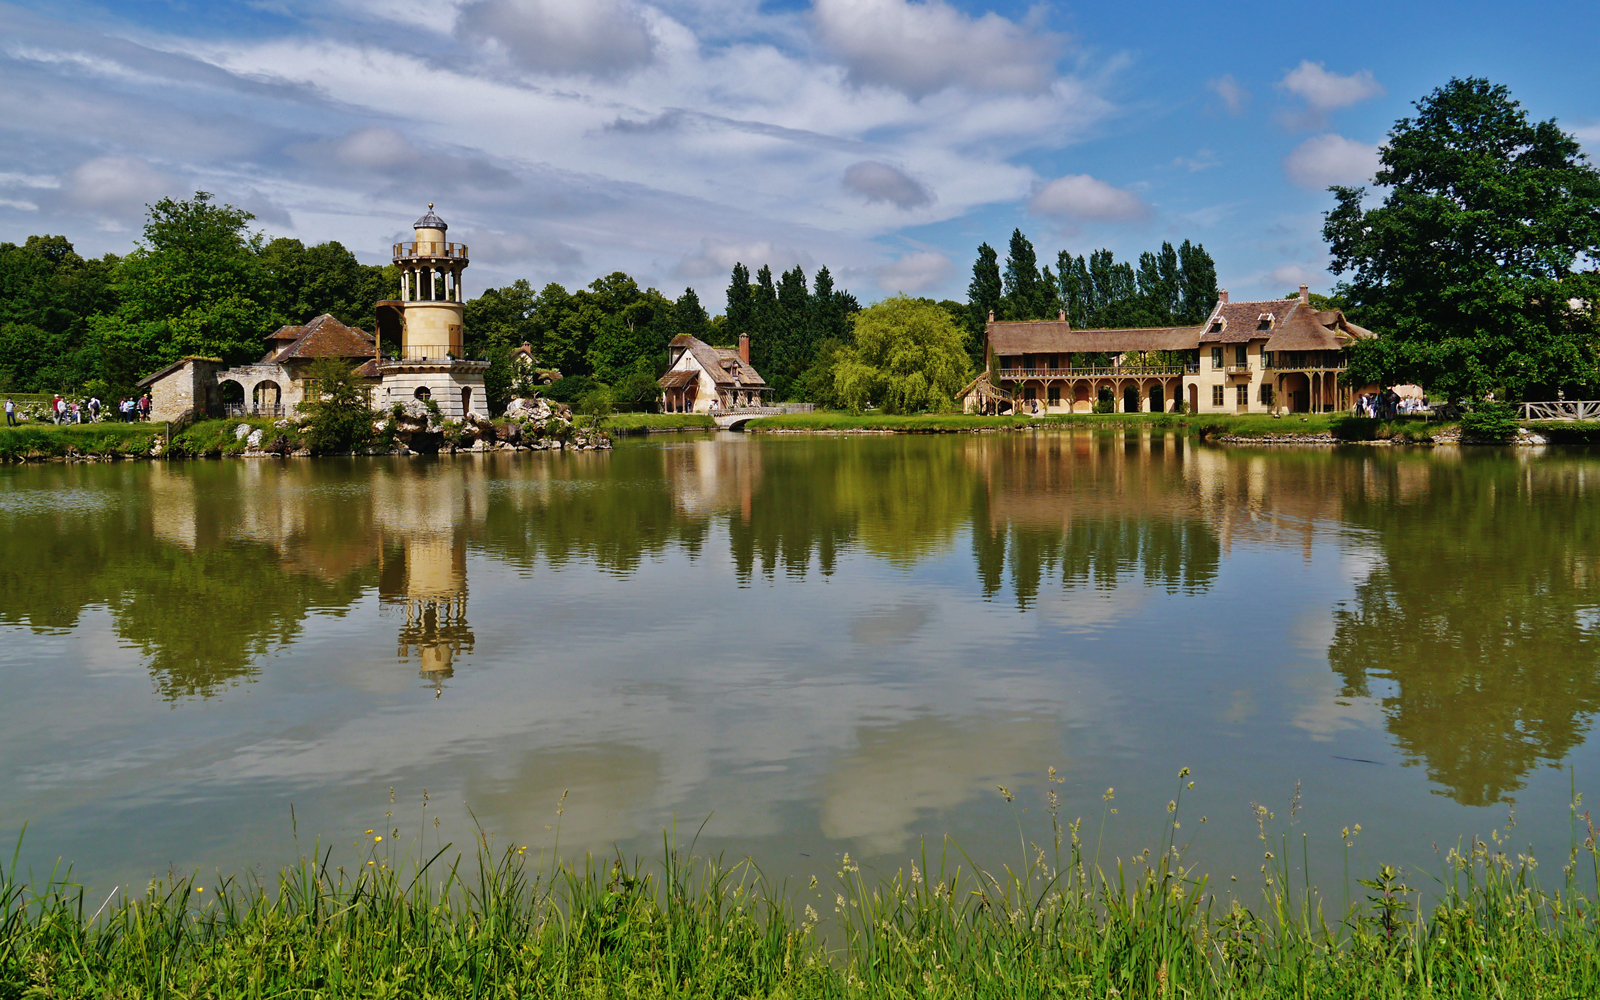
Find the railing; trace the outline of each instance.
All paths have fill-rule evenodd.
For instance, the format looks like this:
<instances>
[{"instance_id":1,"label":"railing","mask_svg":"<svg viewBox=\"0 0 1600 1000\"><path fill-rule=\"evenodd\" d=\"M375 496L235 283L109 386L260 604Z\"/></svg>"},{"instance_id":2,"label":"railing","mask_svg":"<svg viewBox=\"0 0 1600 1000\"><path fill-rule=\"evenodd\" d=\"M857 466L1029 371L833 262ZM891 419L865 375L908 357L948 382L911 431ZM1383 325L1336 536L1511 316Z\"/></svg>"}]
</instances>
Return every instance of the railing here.
<instances>
[{"instance_id":1,"label":"railing","mask_svg":"<svg viewBox=\"0 0 1600 1000\"><path fill-rule=\"evenodd\" d=\"M1529 402L1520 404L1523 420L1600 420L1600 401L1575 401L1561 400L1557 401Z\"/></svg>"},{"instance_id":2,"label":"railing","mask_svg":"<svg viewBox=\"0 0 1600 1000\"><path fill-rule=\"evenodd\" d=\"M1278 371L1291 370L1344 370L1349 363L1343 359L1336 359L1331 362L1310 362L1307 358L1298 361L1287 360L1275 355L1269 362L1263 365L1264 368Z\"/></svg>"},{"instance_id":3,"label":"railing","mask_svg":"<svg viewBox=\"0 0 1600 1000\"><path fill-rule=\"evenodd\" d=\"M467 358L447 347L412 347L404 349L403 354L386 355L378 361L380 365L418 361L466 361L481 360Z\"/></svg>"},{"instance_id":4,"label":"railing","mask_svg":"<svg viewBox=\"0 0 1600 1000\"><path fill-rule=\"evenodd\" d=\"M393 244L393 256L395 260L421 257L446 258L464 260L468 259L468 246L463 243L432 241L414 241Z\"/></svg>"},{"instance_id":5,"label":"railing","mask_svg":"<svg viewBox=\"0 0 1600 1000\"><path fill-rule=\"evenodd\" d=\"M1229 375L1234 375L1239 374L1248 375L1251 370L1248 364L1233 364L1226 366L1225 372Z\"/></svg>"},{"instance_id":6,"label":"railing","mask_svg":"<svg viewBox=\"0 0 1600 1000\"><path fill-rule=\"evenodd\" d=\"M815 412L815 403L788 403L783 404L764 406L737 406L717 410L718 415L744 414L776 415Z\"/></svg>"},{"instance_id":7,"label":"railing","mask_svg":"<svg viewBox=\"0 0 1600 1000\"><path fill-rule=\"evenodd\" d=\"M1180 375L1198 370L1198 365L1171 365L1167 366L1114 366L1071 368L1000 369L999 377L1003 379L1104 377L1109 376L1131 377Z\"/></svg>"},{"instance_id":8,"label":"railing","mask_svg":"<svg viewBox=\"0 0 1600 1000\"><path fill-rule=\"evenodd\" d=\"M280 404L269 404L263 405L239 403L227 403L223 405L224 416L229 418L240 417L262 417L281 418L284 414L284 407Z\"/></svg>"}]
</instances>

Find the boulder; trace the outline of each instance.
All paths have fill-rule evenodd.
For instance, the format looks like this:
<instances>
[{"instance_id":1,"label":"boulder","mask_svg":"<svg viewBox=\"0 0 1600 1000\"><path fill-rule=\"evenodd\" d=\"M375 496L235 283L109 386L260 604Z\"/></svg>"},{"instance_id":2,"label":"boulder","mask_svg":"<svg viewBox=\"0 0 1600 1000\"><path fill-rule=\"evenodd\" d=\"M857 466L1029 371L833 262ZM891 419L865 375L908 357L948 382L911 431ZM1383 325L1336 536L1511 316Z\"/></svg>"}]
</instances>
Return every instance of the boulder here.
<instances>
[{"instance_id":1,"label":"boulder","mask_svg":"<svg viewBox=\"0 0 1600 1000\"><path fill-rule=\"evenodd\" d=\"M247 423L241 423L235 427L234 434L235 440L241 440L247 437L251 433L252 429L251 425Z\"/></svg>"},{"instance_id":2,"label":"boulder","mask_svg":"<svg viewBox=\"0 0 1600 1000\"><path fill-rule=\"evenodd\" d=\"M257 428L250 432L247 438L246 443L247 449L256 450L260 448L263 436L263 429Z\"/></svg>"},{"instance_id":3,"label":"boulder","mask_svg":"<svg viewBox=\"0 0 1600 1000\"><path fill-rule=\"evenodd\" d=\"M522 435L522 425L514 421L503 421L493 425L494 436L498 441L514 444L519 443Z\"/></svg>"}]
</instances>

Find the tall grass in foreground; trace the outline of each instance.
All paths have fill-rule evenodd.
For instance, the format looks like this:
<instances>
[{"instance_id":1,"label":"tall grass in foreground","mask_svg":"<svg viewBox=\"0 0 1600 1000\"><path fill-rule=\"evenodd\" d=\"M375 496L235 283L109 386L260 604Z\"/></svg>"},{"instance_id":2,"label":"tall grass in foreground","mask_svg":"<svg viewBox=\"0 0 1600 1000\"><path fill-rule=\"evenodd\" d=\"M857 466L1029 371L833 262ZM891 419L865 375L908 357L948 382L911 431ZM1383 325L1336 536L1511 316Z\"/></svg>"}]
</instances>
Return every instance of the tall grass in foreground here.
<instances>
[{"instance_id":1,"label":"tall grass in foreground","mask_svg":"<svg viewBox=\"0 0 1600 1000\"><path fill-rule=\"evenodd\" d=\"M753 863L694 856L665 838L658 862L527 860L523 848L496 850L481 836L473 857L397 857L378 838L355 872L332 867L328 851L303 858L269 882L229 878L209 887L185 878L152 883L143 894L98 901L57 873L34 887L15 880L15 861L0 883L0 996L423 997L1211 997L1587 997L1600 995L1600 934L1591 913L1597 857L1594 830L1573 806L1574 844L1559 892L1539 889L1531 857L1511 855L1501 835L1448 852L1425 913L1424 894L1389 866L1350 887L1353 899L1334 912L1285 858L1296 845L1259 815L1264 856L1259 900L1221 897L1182 861L1179 787L1158 849L1100 866L1082 837L1082 822L1057 823L1054 795L1049 798L1052 843L1032 845L1021 834L1019 867L981 868L950 846L891 875L865 876L847 854L816 909L818 885L772 884Z\"/></svg>"}]
</instances>

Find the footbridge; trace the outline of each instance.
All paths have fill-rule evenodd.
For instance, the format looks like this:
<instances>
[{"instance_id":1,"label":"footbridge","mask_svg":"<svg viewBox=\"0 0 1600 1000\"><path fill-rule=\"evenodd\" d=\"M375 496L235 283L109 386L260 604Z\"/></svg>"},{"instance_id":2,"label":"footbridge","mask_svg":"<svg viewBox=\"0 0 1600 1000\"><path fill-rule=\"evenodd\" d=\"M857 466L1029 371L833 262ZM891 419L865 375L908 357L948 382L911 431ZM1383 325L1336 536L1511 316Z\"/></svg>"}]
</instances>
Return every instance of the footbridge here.
<instances>
[{"instance_id":1,"label":"footbridge","mask_svg":"<svg viewBox=\"0 0 1600 1000\"><path fill-rule=\"evenodd\" d=\"M719 429L734 431L741 430L748 421L761 417L795 413L809 413L814 411L814 403L795 403L772 406L750 406L736 407L726 411L720 411L712 414L713 419Z\"/></svg>"}]
</instances>

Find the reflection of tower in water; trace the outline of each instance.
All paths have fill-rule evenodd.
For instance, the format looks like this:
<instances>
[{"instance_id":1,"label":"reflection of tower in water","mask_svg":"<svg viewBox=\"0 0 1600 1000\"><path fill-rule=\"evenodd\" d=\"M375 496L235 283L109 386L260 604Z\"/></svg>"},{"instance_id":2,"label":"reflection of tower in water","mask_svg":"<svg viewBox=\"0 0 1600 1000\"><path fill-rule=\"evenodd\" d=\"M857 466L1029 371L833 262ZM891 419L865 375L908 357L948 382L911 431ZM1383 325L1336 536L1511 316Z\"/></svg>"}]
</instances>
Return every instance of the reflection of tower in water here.
<instances>
[{"instance_id":1,"label":"reflection of tower in water","mask_svg":"<svg viewBox=\"0 0 1600 1000\"><path fill-rule=\"evenodd\" d=\"M385 616L405 617L398 634L398 655L402 662L416 661L420 676L441 690L443 681L451 676L456 659L473 648L474 636L467 622L466 547L463 533L458 530L447 533L409 534L401 537L399 547L385 547L380 574L380 607Z\"/></svg>"}]
</instances>

